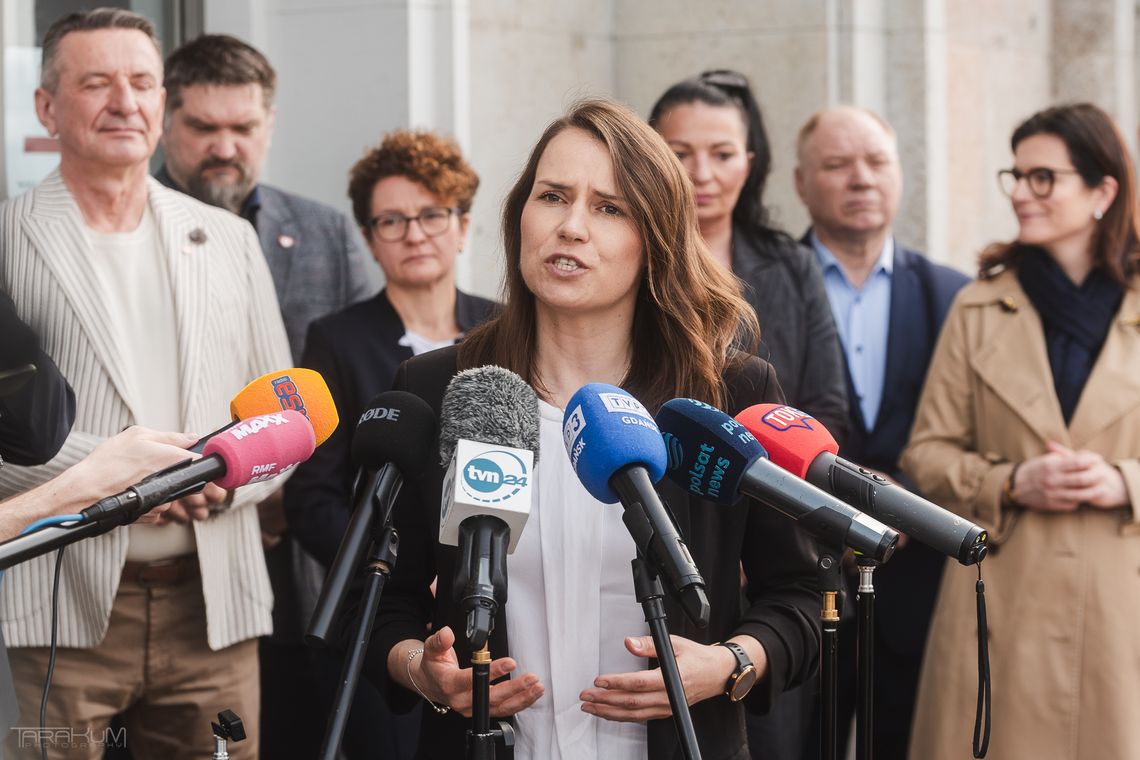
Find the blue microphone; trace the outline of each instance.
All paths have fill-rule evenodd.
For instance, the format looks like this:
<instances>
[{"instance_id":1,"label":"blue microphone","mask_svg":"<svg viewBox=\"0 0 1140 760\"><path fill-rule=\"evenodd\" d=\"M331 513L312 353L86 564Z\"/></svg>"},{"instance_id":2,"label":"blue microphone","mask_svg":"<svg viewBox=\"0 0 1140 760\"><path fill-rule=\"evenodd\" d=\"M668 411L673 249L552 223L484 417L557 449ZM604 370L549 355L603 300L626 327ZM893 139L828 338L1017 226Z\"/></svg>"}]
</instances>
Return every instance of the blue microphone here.
<instances>
[{"instance_id":1,"label":"blue microphone","mask_svg":"<svg viewBox=\"0 0 1140 760\"><path fill-rule=\"evenodd\" d=\"M695 399L677 398L663 405L656 418L663 435L668 454L667 476L692 494L723 504L733 504L743 495L747 495L795 520L807 532L830 546L847 546L860 553L884 563L893 553L898 537L897 532L839 499L819 489L771 462L765 449L746 427L718 409Z\"/></svg>"},{"instance_id":2,"label":"blue microphone","mask_svg":"<svg viewBox=\"0 0 1140 760\"><path fill-rule=\"evenodd\" d=\"M665 472L667 457L661 434L652 416L639 401L622 389L608 384L594 383L581 387L568 402L564 416L563 437L572 466L583 485L595 499L608 504L620 502L623 506L623 521L633 537L639 552L651 564L690 619L702 628L708 625L710 610L704 581L677 529L673 517L652 486Z\"/></svg>"}]
</instances>

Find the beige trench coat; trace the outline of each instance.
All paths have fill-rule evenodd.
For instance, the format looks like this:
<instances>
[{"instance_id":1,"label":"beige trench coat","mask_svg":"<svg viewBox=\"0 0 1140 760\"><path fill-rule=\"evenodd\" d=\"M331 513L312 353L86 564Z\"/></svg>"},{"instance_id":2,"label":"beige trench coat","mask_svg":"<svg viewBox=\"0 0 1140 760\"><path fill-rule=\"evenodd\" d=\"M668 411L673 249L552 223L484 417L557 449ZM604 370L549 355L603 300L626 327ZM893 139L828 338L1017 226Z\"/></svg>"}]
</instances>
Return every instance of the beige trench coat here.
<instances>
[{"instance_id":1,"label":"beige trench coat","mask_svg":"<svg viewBox=\"0 0 1140 760\"><path fill-rule=\"evenodd\" d=\"M1054 389L1040 319L1011 271L992 279L973 283L960 292L949 314L934 355L902 466L928 498L988 528L995 549L982 565L987 594L993 700L990 759L1140 760L1140 512L1140 277L1126 293L1067 430ZM975 569L948 562L925 654L910 751L911 760L970 759L977 684ZM1098 452L1122 471L1134 509L1107 511L1084 507L1068 514L1002 510L1001 491L1014 463L1043 453L1049 440Z\"/></svg>"}]
</instances>

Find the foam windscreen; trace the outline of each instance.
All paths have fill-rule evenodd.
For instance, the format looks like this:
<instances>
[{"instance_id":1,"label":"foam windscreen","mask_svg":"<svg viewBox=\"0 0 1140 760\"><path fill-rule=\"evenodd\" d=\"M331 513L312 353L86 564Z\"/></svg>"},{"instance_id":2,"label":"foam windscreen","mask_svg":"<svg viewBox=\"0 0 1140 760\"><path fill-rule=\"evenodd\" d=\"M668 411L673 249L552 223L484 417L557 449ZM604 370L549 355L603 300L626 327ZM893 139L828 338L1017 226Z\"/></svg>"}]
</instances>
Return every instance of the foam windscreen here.
<instances>
[{"instance_id":1,"label":"foam windscreen","mask_svg":"<svg viewBox=\"0 0 1140 760\"><path fill-rule=\"evenodd\" d=\"M533 451L535 464L539 456L539 414L537 397L533 389L516 373L498 366L489 365L459 372L450 382L441 403L440 424L440 462L446 466L451 458L458 440L468 440Z\"/></svg>"},{"instance_id":2,"label":"foam windscreen","mask_svg":"<svg viewBox=\"0 0 1140 760\"><path fill-rule=\"evenodd\" d=\"M820 422L806 413L787 405L773 404L760 404L749 407L738 414L735 419L746 427L768 452L771 459L777 465L801 478L806 479L809 465L823 452L838 453L838 444Z\"/></svg>"},{"instance_id":3,"label":"foam windscreen","mask_svg":"<svg viewBox=\"0 0 1140 760\"><path fill-rule=\"evenodd\" d=\"M388 391L378 395L369 403L359 419L352 438L351 455L353 463L358 467L375 470L390 462L394 464L403 475L418 473L430 462L437 429L437 421L433 410L423 399L405 391Z\"/></svg>"},{"instance_id":4,"label":"foam windscreen","mask_svg":"<svg viewBox=\"0 0 1140 760\"><path fill-rule=\"evenodd\" d=\"M304 368L289 368L266 374L250 382L231 400L230 411L233 419L239 420L276 411L289 410L296 411L307 417L313 428L317 446L321 445L335 430L339 420L336 408L327 384L318 372Z\"/></svg>"},{"instance_id":5,"label":"foam windscreen","mask_svg":"<svg viewBox=\"0 0 1140 760\"><path fill-rule=\"evenodd\" d=\"M741 481L748 466L758 458L767 456L765 450L745 427L720 410L696 399L678 398L664 404L655 418L664 438L668 455L667 477L694 495L724 504L732 504L738 500Z\"/></svg>"},{"instance_id":6,"label":"foam windscreen","mask_svg":"<svg viewBox=\"0 0 1140 760\"><path fill-rule=\"evenodd\" d=\"M219 455L226 464L226 474L213 482L227 489L273 478L310 457L316 446L314 430L301 413L290 410L248 418L209 439L203 450L203 456Z\"/></svg>"}]
</instances>

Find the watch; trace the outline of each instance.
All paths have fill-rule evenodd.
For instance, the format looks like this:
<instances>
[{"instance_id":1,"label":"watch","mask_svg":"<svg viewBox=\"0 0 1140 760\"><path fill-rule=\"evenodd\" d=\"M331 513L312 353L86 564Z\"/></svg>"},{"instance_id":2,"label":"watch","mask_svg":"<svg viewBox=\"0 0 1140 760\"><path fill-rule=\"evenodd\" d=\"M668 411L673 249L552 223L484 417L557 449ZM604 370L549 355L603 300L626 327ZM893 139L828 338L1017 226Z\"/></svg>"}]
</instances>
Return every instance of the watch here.
<instances>
[{"instance_id":1,"label":"watch","mask_svg":"<svg viewBox=\"0 0 1140 760\"><path fill-rule=\"evenodd\" d=\"M737 662L737 666L726 682L725 693L731 702L738 702L744 699L752 689L758 679L758 675L755 667L745 651L740 645L734 642L723 642L719 645L728 648L733 654Z\"/></svg>"}]
</instances>

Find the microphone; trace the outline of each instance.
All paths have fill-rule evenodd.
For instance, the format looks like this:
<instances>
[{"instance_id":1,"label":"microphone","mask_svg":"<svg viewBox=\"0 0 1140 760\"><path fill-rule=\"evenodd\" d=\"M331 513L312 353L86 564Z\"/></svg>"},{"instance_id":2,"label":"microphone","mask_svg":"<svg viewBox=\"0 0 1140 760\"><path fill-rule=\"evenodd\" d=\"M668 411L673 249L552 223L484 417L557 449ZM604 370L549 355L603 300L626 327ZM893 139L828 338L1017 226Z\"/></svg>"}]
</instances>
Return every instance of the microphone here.
<instances>
[{"instance_id":1,"label":"microphone","mask_svg":"<svg viewBox=\"0 0 1140 760\"><path fill-rule=\"evenodd\" d=\"M391 521L392 508L405 476L420 473L429 460L437 426L434 412L426 402L413 394L401 391L387 391L374 398L359 418L351 443L351 459L359 469L354 490L352 513L348 526L327 574L305 636L307 643L318 647L326 644L353 578L362 566L370 544L380 537Z\"/></svg>"},{"instance_id":2,"label":"microphone","mask_svg":"<svg viewBox=\"0 0 1140 760\"><path fill-rule=\"evenodd\" d=\"M788 406L773 404L751 406L737 415L737 419L765 445L778 465L859 508L926 545L966 566L982 561L988 551L987 534L983 528L891 482L877 474L837 456L838 446L833 438L818 420L803 412Z\"/></svg>"},{"instance_id":3,"label":"microphone","mask_svg":"<svg viewBox=\"0 0 1140 760\"><path fill-rule=\"evenodd\" d=\"M668 454L667 476L694 495L728 505L735 503L741 495L747 495L795 520L805 531L831 546L845 546L881 562L888 560L897 544L897 532L772 463L763 447L746 427L718 409L695 399L677 398L664 404L656 417Z\"/></svg>"},{"instance_id":4,"label":"microphone","mask_svg":"<svg viewBox=\"0 0 1140 760\"><path fill-rule=\"evenodd\" d=\"M513 553L530 511L533 473L539 450L539 416L537 395L521 377L501 367L487 366L461 371L451 380L442 401L440 420L440 460L447 465L442 494L439 543L461 547L452 591L467 613L466 635L473 649L478 650L485 646L493 629L496 611L507 599L506 554Z\"/></svg>"},{"instance_id":5,"label":"microphone","mask_svg":"<svg viewBox=\"0 0 1140 760\"><path fill-rule=\"evenodd\" d=\"M580 388L568 402L564 416L563 437L572 467L591 496L606 504L621 502L624 508L623 519L640 552L654 567L689 618L700 627L707 626L711 612L704 581L667 508L653 487L665 471L667 457L661 434L652 416L638 400L619 387L594 382Z\"/></svg>"},{"instance_id":6,"label":"microphone","mask_svg":"<svg viewBox=\"0 0 1140 760\"><path fill-rule=\"evenodd\" d=\"M86 521L98 521L115 525L127 524L154 507L195 493L211 482L228 489L271 479L286 472L307 459L315 449L315 436L312 428L300 413L291 410L249 418L213 437L205 444L202 458L184 461L151 475L120 493L100 500L80 512Z\"/></svg>"},{"instance_id":7,"label":"microphone","mask_svg":"<svg viewBox=\"0 0 1140 760\"><path fill-rule=\"evenodd\" d=\"M242 420L259 415L288 410L299 412L307 418L314 429L316 445L320 446L335 430L339 421L337 411L329 389L322 376L314 370L294 367L265 374L248 383L230 402L232 421L226 425L198 440L189 450L195 453L202 453L206 442L216 435L238 424Z\"/></svg>"}]
</instances>

